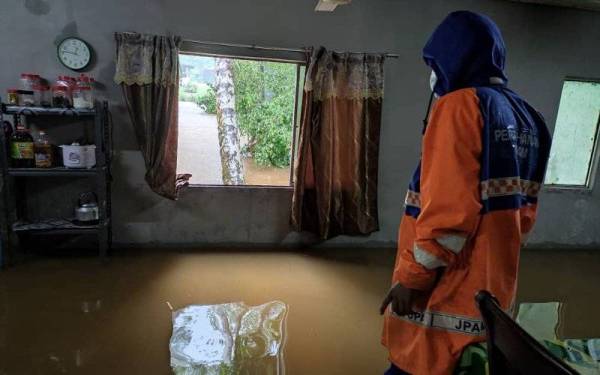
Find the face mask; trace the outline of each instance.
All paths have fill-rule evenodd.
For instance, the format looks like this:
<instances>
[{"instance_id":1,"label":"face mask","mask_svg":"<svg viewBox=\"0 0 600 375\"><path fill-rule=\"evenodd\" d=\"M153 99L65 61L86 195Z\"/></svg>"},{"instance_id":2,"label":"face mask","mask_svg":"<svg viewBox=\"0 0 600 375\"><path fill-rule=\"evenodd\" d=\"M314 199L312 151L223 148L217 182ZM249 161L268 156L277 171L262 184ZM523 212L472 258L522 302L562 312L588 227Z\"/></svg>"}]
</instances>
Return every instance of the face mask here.
<instances>
[{"instance_id":1,"label":"face mask","mask_svg":"<svg viewBox=\"0 0 600 375\"><path fill-rule=\"evenodd\" d=\"M431 91L434 91L435 86L437 82L437 77L435 71L432 70L430 77L430 85Z\"/></svg>"}]
</instances>

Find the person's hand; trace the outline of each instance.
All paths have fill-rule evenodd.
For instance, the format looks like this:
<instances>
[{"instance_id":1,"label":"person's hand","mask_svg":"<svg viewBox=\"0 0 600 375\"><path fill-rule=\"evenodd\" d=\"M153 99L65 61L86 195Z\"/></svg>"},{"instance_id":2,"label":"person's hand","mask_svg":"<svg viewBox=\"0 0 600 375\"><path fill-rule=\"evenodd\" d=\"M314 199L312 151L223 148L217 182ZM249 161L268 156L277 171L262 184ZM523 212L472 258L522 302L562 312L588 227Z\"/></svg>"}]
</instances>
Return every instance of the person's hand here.
<instances>
[{"instance_id":1,"label":"person's hand","mask_svg":"<svg viewBox=\"0 0 600 375\"><path fill-rule=\"evenodd\" d=\"M386 296L383 301L380 308L380 314L383 315L387 307L391 304L392 310L396 315L403 316L412 313L412 304L415 293L416 292L412 290L404 287L398 283L391 288Z\"/></svg>"}]
</instances>

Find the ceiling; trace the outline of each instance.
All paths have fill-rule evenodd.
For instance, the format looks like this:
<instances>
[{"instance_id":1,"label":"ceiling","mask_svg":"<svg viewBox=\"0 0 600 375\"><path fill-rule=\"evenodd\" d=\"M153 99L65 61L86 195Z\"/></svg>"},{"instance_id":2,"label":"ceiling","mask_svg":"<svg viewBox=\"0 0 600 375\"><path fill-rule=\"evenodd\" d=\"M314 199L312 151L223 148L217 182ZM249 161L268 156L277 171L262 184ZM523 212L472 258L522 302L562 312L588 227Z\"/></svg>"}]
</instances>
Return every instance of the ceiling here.
<instances>
[{"instance_id":1,"label":"ceiling","mask_svg":"<svg viewBox=\"0 0 600 375\"><path fill-rule=\"evenodd\" d=\"M527 3L531 3L558 6L575 8L591 10L600 11L600 0L511 0L511 1Z\"/></svg>"}]
</instances>

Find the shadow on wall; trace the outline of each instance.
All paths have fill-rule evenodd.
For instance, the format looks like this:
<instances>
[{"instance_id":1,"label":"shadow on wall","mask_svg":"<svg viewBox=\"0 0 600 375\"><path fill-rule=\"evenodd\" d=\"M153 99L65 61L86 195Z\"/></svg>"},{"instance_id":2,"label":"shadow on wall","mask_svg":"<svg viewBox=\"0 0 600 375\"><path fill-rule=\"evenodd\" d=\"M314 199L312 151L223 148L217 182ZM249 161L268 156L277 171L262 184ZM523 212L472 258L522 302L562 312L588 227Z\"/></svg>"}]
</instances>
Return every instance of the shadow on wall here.
<instances>
[{"instance_id":1,"label":"shadow on wall","mask_svg":"<svg viewBox=\"0 0 600 375\"><path fill-rule=\"evenodd\" d=\"M51 7L49 1L39 0L25 0L25 8L32 14L40 16L41 15L45 15L49 13L51 9Z\"/></svg>"}]
</instances>

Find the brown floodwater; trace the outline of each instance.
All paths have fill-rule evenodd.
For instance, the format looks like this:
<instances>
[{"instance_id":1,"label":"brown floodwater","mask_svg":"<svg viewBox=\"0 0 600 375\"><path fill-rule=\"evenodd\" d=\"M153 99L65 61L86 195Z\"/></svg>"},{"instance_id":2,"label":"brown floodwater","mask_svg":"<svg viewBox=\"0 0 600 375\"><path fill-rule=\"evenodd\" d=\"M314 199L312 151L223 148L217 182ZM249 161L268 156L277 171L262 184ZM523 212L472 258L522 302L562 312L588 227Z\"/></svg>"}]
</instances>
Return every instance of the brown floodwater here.
<instances>
[{"instance_id":1,"label":"brown floodwater","mask_svg":"<svg viewBox=\"0 0 600 375\"><path fill-rule=\"evenodd\" d=\"M386 366L386 353L379 343L381 320L377 310L380 300L388 285L391 252L377 250L341 253L324 252L321 256L293 253L247 251L243 252L222 251L218 252L174 253L131 253L112 257L108 264L102 264L95 258L35 258L0 273L0 375L83 373L90 374L170 374L169 342L172 331L171 311L167 302L176 310L189 305L221 304L231 302L243 302L248 305L258 305L271 301L282 301L287 305L286 340L283 350L285 374L380 374Z\"/></svg>"},{"instance_id":2,"label":"brown floodwater","mask_svg":"<svg viewBox=\"0 0 600 375\"><path fill-rule=\"evenodd\" d=\"M105 374L171 374L169 342L172 334L172 309L179 310L191 305L212 305L243 302L249 307L280 300L285 309L285 323L282 315L277 315L284 338L276 366L270 366L269 374L315 375L355 375L382 374L387 365L385 350L379 344L381 320L377 310L381 299L388 286L394 258L394 251L371 249L347 249L343 250L315 250L311 252L273 251L214 251L178 252L170 250L148 252L129 251L113 256L106 265L93 257L34 257L0 273L0 375ZM568 251L560 252L528 251L523 256L519 294L522 299L536 302L559 300L566 303L564 329L569 337L600 336L598 289L600 282L600 253Z\"/></svg>"},{"instance_id":3,"label":"brown floodwater","mask_svg":"<svg viewBox=\"0 0 600 375\"><path fill-rule=\"evenodd\" d=\"M290 186L290 168L267 167L258 165L253 159L244 159L245 184L249 185L268 186Z\"/></svg>"}]
</instances>

